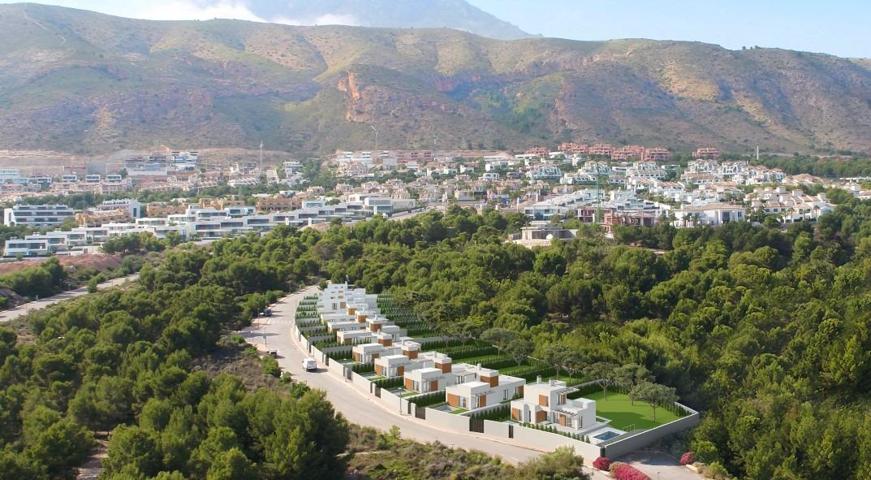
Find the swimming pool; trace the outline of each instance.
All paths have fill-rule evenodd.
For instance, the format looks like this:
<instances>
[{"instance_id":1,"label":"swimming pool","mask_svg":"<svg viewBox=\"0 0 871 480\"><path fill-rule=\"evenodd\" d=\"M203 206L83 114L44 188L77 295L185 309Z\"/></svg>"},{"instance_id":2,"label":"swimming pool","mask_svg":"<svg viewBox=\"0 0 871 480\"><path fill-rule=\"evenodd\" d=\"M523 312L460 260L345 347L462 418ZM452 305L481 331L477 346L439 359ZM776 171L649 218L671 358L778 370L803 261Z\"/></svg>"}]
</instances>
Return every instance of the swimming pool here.
<instances>
[{"instance_id":1,"label":"swimming pool","mask_svg":"<svg viewBox=\"0 0 871 480\"><path fill-rule=\"evenodd\" d=\"M612 438L619 436L621 434L614 431L607 431L602 433L595 436L594 437L594 438L602 441L606 441Z\"/></svg>"}]
</instances>

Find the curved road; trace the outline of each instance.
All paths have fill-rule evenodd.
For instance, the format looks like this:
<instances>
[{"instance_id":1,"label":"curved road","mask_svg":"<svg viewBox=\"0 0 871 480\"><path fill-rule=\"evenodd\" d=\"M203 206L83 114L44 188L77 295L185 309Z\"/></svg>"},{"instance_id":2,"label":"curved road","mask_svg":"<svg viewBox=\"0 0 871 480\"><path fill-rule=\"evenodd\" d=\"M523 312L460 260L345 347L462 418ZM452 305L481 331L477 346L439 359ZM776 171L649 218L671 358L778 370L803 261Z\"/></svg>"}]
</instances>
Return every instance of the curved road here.
<instances>
[{"instance_id":1,"label":"curved road","mask_svg":"<svg viewBox=\"0 0 871 480\"><path fill-rule=\"evenodd\" d=\"M303 297L317 291L317 287L309 287L285 297L272 307L273 317L256 319L254 324L240 333L250 343L259 349L279 350L278 362L281 367L311 387L325 391L328 399L351 422L385 431L395 425L399 427L404 437L423 442L438 442L452 447L477 450L498 457L511 464L517 464L539 456L542 452L495 440L470 432L457 432L440 429L408 415L395 412L323 369L310 373L304 371L301 365L307 355L291 334L296 308ZM655 479L684 480L700 480L701 476L675 464L674 459L655 453L646 454L639 452L624 459ZM43 308L88 294L87 288L83 287L40 300L27 303L0 313L0 323L8 322ZM120 286L138 280L138 273L98 284L98 290ZM611 478L600 472L592 471L592 479L597 480Z\"/></svg>"},{"instance_id":2,"label":"curved road","mask_svg":"<svg viewBox=\"0 0 871 480\"><path fill-rule=\"evenodd\" d=\"M0 323L5 323L26 315L34 311L39 310L63 301L72 299L88 294L87 287L80 288L64 292L54 296L22 304L14 308L0 312ZM131 275L110 280L98 285L98 290L119 286L128 282L132 282L138 280L139 274L137 273Z\"/></svg>"},{"instance_id":3,"label":"curved road","mask_svg":"<svg viewBox=\"0 0 871 480\"><path fill-rule=\"evenodd\" d=\"M470 446L489 454L498 456L510 463L516 464L535 457L541 453L513 445L502 443L477 435L441 430L408 415L403 415L388 409L335 375L330 374L323 368L311 373L304 372L301 361L308 356L299 344L295 342L291 333L297 305L303 297L317 291L317 287L310 287L281 299L273 308L273 317L258 318L252 326L242 331L241 335L258 349L278 350L279 356L278 361L283 370L288 371L298 380L302 381L311 387L325 391L330 402L351 422L385 431L395 425L399 427L404 437L424 442L438 441L446 445L466 449Z\"/></svg>"},{"instance_id":4,"label":"curved road","mask_svg":"<svg viewBox=\"0 0 871 480\"><path fill-rule=\"evenodd\" d=\"M309 287L283 298L272 307L273 315L256 319L253 325L239 333L249 342L260 350L277 350L279 355L278 362L282 369L291 373L296 380L302 381L311 387L325 391L329 402L351 422L385 431L395 425L399 427L404 437L422 442L437 442L457 448L477 450L498 457L511 464L518 464L538 456L543 452L501 442L470 432L459 432L440 429L414 417L391 409L355 388L351 384L322 368L316 372L308 373L302 367L302 360L308 356L291 333L297 305L306 296L318 291L317 287ZM636 452L621 459L646 473L654 480L702 480L701 476L677 464L673 458L657 452ZM611 478L602 472L592 471L592 479L601 480ZM585 459L589 462L595 459Z\"/></svg>"}]
</instances>

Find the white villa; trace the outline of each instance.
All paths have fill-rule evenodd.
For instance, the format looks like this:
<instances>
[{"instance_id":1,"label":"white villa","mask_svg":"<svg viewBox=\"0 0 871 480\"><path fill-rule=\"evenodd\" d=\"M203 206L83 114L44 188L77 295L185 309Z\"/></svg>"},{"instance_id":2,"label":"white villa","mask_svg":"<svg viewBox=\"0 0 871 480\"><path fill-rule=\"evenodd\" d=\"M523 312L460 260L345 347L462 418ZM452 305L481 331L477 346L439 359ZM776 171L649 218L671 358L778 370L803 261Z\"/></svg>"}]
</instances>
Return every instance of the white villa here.
<instances>
[{"instance_id":1,"label":"white villa","mask_svg":"<svg viewBox=\"0 0 871 480\"><path fill-rule=\"evenodd\" d=\"M523 393L523 398L511 402L511 419L518 422L538 424L543 423L552 423L568 429L579 431L601 426L596 418L596 402L586 398L573 399L566 397L576 389L567 386L563 381L551 380L547 382L539 382L527 385Z\"/></svg>"},{"instance_id":2,"label":"white villa","mask_svg":"<svg viewBox=\"0 0 871 480\"><path fill-rule=\"evenodd\" d=\"M447 402L451 407L472 410L508 401L518 395L523 394L526 379L505 375L500 375L499 371L466 364L459 364L451 371L456 383L445 388Z\"/></svg>"}]
</instances>

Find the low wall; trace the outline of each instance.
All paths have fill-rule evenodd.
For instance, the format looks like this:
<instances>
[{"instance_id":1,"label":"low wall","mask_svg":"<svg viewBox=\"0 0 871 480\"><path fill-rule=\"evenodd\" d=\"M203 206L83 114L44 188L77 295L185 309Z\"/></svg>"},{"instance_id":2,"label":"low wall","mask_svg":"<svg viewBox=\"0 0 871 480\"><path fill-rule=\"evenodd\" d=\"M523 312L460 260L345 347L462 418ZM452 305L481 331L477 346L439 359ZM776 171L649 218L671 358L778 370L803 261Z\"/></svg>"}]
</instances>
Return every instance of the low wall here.
<instances>
[{"instance_id":1,"label":"low wall","mask_svg":"<svg viewBox=\"0 0 871 480\"><path fill-rule=\"evenodd\" d=\"M438 427L462 432L469 432L470 418L465 416L445 412L431 408L427 408L425 413L426 417L426 422Z\"/></svg>"},{"instance_id":2,"label":"low wall","mask_svg":"<svg viewBox=\"0 0 871 480\"><path fill-rule=\"evenodd\" d=\"M699 413L695 412L687 416L673 421L653 429L647 430L623 439L619 439L602 446L606 456L610 458L616 458L647 446L663 437L689 429L695 426L699 423Z\"/></svg>"},{"instance_id":3,"label":"low wall","mask_svg":"<svg viewBox=\"0 0 871 480\"><path fill-rule=\"evenodd\" d=\"M301 342L304 338L297 325L294 325L292 331L293 336L296 340Z\"/></svg>"},{"instance_id":4,"label":"low wall","mask_svg":"<svg viewBox=\"0 0 871 480\"><path fill-rule=\"evenodd\" d=\"M390 392L385 389L380 389L380 398L378 398L379 401L392 411L396 413L405 413L408 407L404 408L403 407L406 402L398 396Z\"/></svg>"},{"instance_id":5,"label":"low wall","mask_svg":"<svg viewBox=\"0 0 871 480\"><path fill-rule=\"evenodd\" d=\"M362 376L354 372L352 372L351 376L352 384L361 391L369 395L372 391L373 384L368 380Z\"/></svg>"},{"instance_id":6,"label":"low wall","mask_svg":"<svg viewBox=\"0 0 871 480\"><path fill-rule=\"evenodd\" d=\"M583 457L586 464L590 464L601 455L601 451L600 447L559 434L534 429L515 424L513 426L514 442L522 446L539 450L549 451L553 451L561 447L569 447L574 449L575 453Z\"/></svg>"},{"instance_id":7,"label":"low wall","mask_svg":"<svg viewBox=\"0 0 871 480\"><path fill-rule=\"evenodd\" d=\"M328 371L333 374L344 379L345 377L345 366L339 361L331 360L327 366Z\"/></svg>"},{"instance_id":8,"label":"low wall","mask_svg":"<svg viewBox=\"0 0 871 480\"><path fill-rule=\"evenodd\" d=\"M320 364L326 366L330 360L327 354L312 346L310 350L310 356L316 360Z\"/></svg>"},{"instance_id":9,"label":"low wall","mask_svg":"<svg viewBox=\"0 0 871 480\"><path fill-rule=\"evenodd\" d=\"M489 420L484 420L484 434L486 435L495 437L501 439L509 439L509 429L510 425L505 422L500 422Z\"/></svg>"}]
</instances>

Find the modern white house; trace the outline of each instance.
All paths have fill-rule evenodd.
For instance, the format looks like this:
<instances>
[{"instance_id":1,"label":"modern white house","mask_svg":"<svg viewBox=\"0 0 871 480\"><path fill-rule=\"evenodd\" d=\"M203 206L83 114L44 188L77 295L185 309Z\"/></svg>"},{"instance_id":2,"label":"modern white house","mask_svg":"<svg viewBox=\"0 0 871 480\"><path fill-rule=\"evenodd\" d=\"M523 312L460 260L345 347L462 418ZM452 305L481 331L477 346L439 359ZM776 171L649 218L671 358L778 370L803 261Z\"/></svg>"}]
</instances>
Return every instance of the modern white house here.
<instances>
[{"instance_id":1,"label":"modern white house","mask_svg":"<svg viewBox=\"0 0 871 480\"><path fill-rule=\"evenodd\" d=\"M721 225L732 222L742 221L746 218L744 206L719 202L712 203L686 206L673 210L675 219L673 225L680 228L706 225L715 226Z\"/></svg>"},{"instance_id":2,"label":"modern white house","mask_svg":"<svg viewBox=\"0 0 871 480\"><path fill-rule=\"evenodd\" d=\"M568 395L576 390L567 386L564 381L551 380L547 382L542 382L526 385L522 398L511 402L511 419L517 422L537 424L550 423L572 430L584 430L599 426L596 417L596 405L595 401L583 398L569 399Z\"/></svg>"},{"instance_id":3,"label":"modern white house","mask_svg":"<svg viewBox=\"0 0 871 480\"><path fill-rule=\"evenodd\" d=\"M463 370L460 374L455 373L456 383L445 389L447 403L452 407L472 410L509 401L516 396L523 394L525 382L523 378L504 375L500 375L498 370L489 369L478 366L469 366L462 363Z\"/></svg>"}]
</instances>

